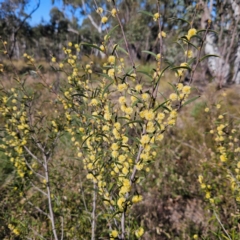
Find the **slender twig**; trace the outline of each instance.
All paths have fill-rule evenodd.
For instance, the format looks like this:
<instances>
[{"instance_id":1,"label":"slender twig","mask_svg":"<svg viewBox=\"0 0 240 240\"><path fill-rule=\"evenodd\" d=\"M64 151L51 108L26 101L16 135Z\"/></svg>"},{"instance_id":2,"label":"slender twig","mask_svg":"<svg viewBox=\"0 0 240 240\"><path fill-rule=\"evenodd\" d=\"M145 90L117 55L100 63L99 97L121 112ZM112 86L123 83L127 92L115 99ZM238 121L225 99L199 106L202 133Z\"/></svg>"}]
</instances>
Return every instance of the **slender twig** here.
<instances>
[{"instance_id":1,"label":"slender twig","mask_svg":"<svg viewBox=\"0 0 240 240\"><path fill-rule=\"evenodd\" d=\"M41 193L45 196L47 196L47 193L42 190L35 185L31 182L30 183L34 189L35 189Z\"/></svg>"},{"instance_id":2,"label":"slender twig","mask_svg":"<svg viewBox=\"0 0 240 240\"><path fill-rule=\"evenodd\" d=\"M26 159L25 158L25 162L29 169L36 175L41 178L44 178L44 176L34 170L31 165L30 165Z\"/></svg>"},{"instance_id":3,"label":"slender twig","mask_svg":"<svg viewBox=\"0 0 240 240\"><path fill-rule=\"evenodd\" d=\"M62 216L60 217L61 221L61 234L62 232L61 236L61 240L63 240L64 234L64 229L63 225L64 227L63 217Z\"/></svg>"},{"instance_id":4,"label":"slender twig","mask_svg":"<svg viewBox=\"0 0 240 240\"><path fill-rule=\"evenodd\" d=\"M91 230L91 240L95 240L95 236L96 222L96 205L97 195L96 190L97 192L97 186L95 182L93 184L93 195L92 210L91 219L92 217Z\"/></svg>"},{"instance_id":5,"label":"slender twig","mask_svg":"<svg viewBox=\"0 0 240 240\"><path fill-rule=\"evenodd\" d=\"M122 230L121 235L121 239L125 239L125 212L124 210L121 216L121 228Z\"/></svg>"},{"instance_id":6,"label":"slender twig","mask_svg":"<svg viewBox=\"0 0 240 240\"><path fill-rule=\"evenodd\" d=\"M52 204L51 193L49 177L48 163L48 159L46 155L44 153L43 156L44 164L45 174L47 190L48 205L50 217L50 220L52 225L52 229L54 236L55 240L58 240L58 238L55 225L55 217L53 211Z\"/></svg>"},{"instance_id":7,"label":"slender twig","mask_svg":"<svg viewBox=\"0 0 240 240\"><path fill-rule=\"evenodd\" d=\"M162 64L162 60L163 46L163 41L161 31L162 27L161 25L161 21L160 16L158 20L159 36L159 50L160 58L159 62L160 66L159 66L161 71ZM154 103L157 97L159 85L160 83L160 81L158 81L156 86L153 89L152 95L153 99L153 103ZM158 0L157 2L157 6L159 17L160 15L160 0ZM155 75L158 76L158 75L159 74Z\"/></svg>"},{"instance_id":8,"label":"slender twig","mask_svg":"<svg viewBox=\"0 0 240 240\"><path fill-rule=\"evenodd\" d=\"M181 141L175 139L175 141L176 141L183 145L187 146L192 149L199 153L200 154L201 154L203 153L196 148L189 144L185 142Z\"/></svg>"},{"instance_id":9,"label":"slender twig","mask_svg":"<svg viewBox=\"0 0 240 240\"><path fill-rule=\"evenodd\" d=\"M50 219L49 213L48 215L45 211L44 211L38 207L34 205L34 204L29 201L26 202L37 210L37 211L46 216Z\"/></svg>"},{"instance_id":10,"label":"slender twig","mask_svg":"<svg viewBox=\"0 0 240 240\"><path fill-rule=\"evenodd\" d=\"M47 239L43 237L43 236L36 232L36 230L30 227L29 227L33 232L34 234L44 240L45 240ZM32 240L32 238L29 238L29 240Z\"/></svg>"},{"instance_id":11,"label":"slender twig","mask_svg":"<svg viewBox=\"0 0 240 240\"><path fill-rule=\"evenodd\" d=\"M136 69L134 61L130 52L129 46L124 30L123 25L121 21L117 10L116 14L117 19L120 26L121 30L124 40L125 44L128 54L129 58L131 62L134 73L136 74ZM115 8L117 9L117 7L115 1L113 1Z\"/></svg>"},{"instance_id":12,"label":"slender twig","mask_svg":"<svg viewBox=\"0 0 240 240\"><path fill-rule=\"evenodd\" d=\"M229 240L233 240L232 239L226 230L220 219L214 209L213 211L215 216L220 225L227 236Z\"/></svg>"},{"instance_id":13,"label":"slender twig","mask_svg":"<svg viewBox=\"0 0 240 240\"><path fill-rule=\"evenodd\" d=\"M31 157L36 160L40 163L42 164L42 162L37 156L32 153L28 147L24 146L24 148Z\"/></svg>"}]
</instances>

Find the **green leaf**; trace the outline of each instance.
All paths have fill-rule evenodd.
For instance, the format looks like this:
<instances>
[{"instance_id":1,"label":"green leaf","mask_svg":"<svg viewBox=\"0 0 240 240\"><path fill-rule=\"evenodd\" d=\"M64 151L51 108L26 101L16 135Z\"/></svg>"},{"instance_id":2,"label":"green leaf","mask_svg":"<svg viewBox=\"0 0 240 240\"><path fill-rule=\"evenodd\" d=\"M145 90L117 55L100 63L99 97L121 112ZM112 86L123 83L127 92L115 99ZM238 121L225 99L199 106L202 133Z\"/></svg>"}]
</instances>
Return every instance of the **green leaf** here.
<instances>
[{"instance_id":1,"label":"green leaf","mask_svg":"<svg viewBox=\"0 0 240 240\"><path fill-rule=\"evenodd\" d=\"M187 61L188 65L190 65L194 62L196 62L194 61L198 58L195 57L190 59L189 59L188 63Z\"/></svg>"},{"instance_id":2,"label":"green leaf","mask_svg":"<svg viewBox=\"0 0 240 240\"><path fill-rule=\"evenodd\" d=\"M88 46L94 48L98 49L99 51L103 52L98 46L90 43L81 43L80 45Z\"/></svg>"},{"instance_id":3,"label":"green leaf","mask_svg":"<svg viewBox=\"0 0 240 240\"><path fill-rule=\"evenodd\" d=\"M131 77L131 75L134 71L134 69L132 68L124 75ZM137 68L139 66L134 67Z\"/></svg>"},{"instance_id":4,"label":"green leaf","mask_svg":"<svg viewBox=\"0 0 240 240\"><path fill-rule=\"evenodd\" d=\"M184 35L184 36L179 37L178 40L182 40L183 39L187 42L189 42L188 38Z\"/></svg>"},{"instance_id":5,"label":"green leaf","mask_svg":"<svg viewBox=\"0 0 240 240\"><path fill-rule=\"evenodd\" d=\"M93 134L90 135L86 138L84 140L81 145L81 148L87 140L93 136L95 135Z\"/></svg>"},{"instance_id":6,"label":"green leaf","mask_svg":"<svg viewBox=\"0 0 240 240\"><path fill-rule=\"evenodd\" d=\"M166 67L162 70L162 71L155 85L156 87L159 82L161 78L164 73L170 66L170 65Z\"/></svg>"},{"instance_id":7,"label":"green leaf","mask_svg":"<svg viewBox=\"0 0 240 240\"><path fill-rule=\"evenodd\" d=\"M73 97L76 96L81 96L87 98L89 98L82 93L77 93L75 94L70 95Z\"/></svg>"},{"instance_id":8,"label":"green leaf","mask_svg":"<svg viewBox=\"0 0 240 240\"><path fill-rule=\"evenodd\" d=\"M38 65L37 69L41 70L43 67L41 64L39 65Z\"/></svg>"},{"instance_id":9,"label":"green leaf","mask_svg":"<svg viewBox=\"0 0 240 240\"><path fill-rule=\"evenodd\" d=\"M190 67L186 66L177 66L179 67L174 67L170 69L173 70L184 69L188 69L191 73L192 69Z\"/></svg>"},{"instance_id":10,"label":"green leaf","mask_svg":"<svg viewBox=\"0 0 240 240\"><path fill-rule=\"evenodd\" d=\"M112 52L111 55L114 55L115 51L118 47L118 45L117 43L114 47Z\"/></svg>"},{"instance_id":11,"label":"green leaf","mask_svg":"<svg viewBox=\"0 0 240 240\"><path fill-rule=\"evenodd\" d=\"M195 97L191 99L190 99L183 104L182 106L184 106L194 101L199 98L200 98L200 96L196 96L198 97Z\"/></svg>"},{"instance_id":12,"label":"green leaf","mask_svg":"<svg viewBox=\"0 0 240 240\"><path fill-rule=\"evenodd\" d=\"M173 89L177 95L179 95L178 91L176 87L177 86L175 86L169 82L168 83Z\"/></svg>"},{"instance_id":13,"label":"green leaf","mask_svg":"<svg viewBox=\"0 0 240 240\"><path fill-rule=\"evenodd\" d=\"M171 110L167 107L164 105L162 107L169 112L171 112Z\"/></svg>"},{"instance_id":14,"label":"green leaf","mask_svg":"<svg viewBox=\"0 0 240 240\"><path fill-rule=\"evenodd\" d=\"M152 80L152 77L148 72L144 71L138 71L136 72L141 73L147 76Z\"/></svg>"},{"instance_id":15,"label":"green leaf","mask_svg":"<svg viewBox=\"0 0 240 240\"><path fill-rule=\"evenodd\" d=\"M107 38L112 34L117 27L119 27L119 25L114 26L111 30L110 30L106 36L107 36Z\"/></svg>"},{"instance_id":16,"label":"green leaf","mask_svg":"<svg viewBox=\"0 0 240 240\"><path fill-rule=\"evenodd\" d=\"M105 135L107 134L102 133L98 133L96 136L96 137L101 136L107 138L109 141L109 136Z\"/></svg>"},{"instance_id":17,"label":"green leaf","mask_svg":"<svg viewBox=\"0 0 240 240\"><path fill-rule=\"evenodd\" d=\"M170 101L168 100L165 101L156 107L153 111L153 112L157 111L160 107L162 107L168 102Z\"/></svg>"},{"instance_id":18,"label":"green leaf","mask_svg":"<svg viewBox=\"0 0 240 240\"><path fill-rule=\"evenodd\" d=\"M220 57L220 56L212 54L209 54L204 56L198 61L200 62L204 60L205 58L212 57Z\"/></svg>"},{"instance_id":19,"label":"green leaf","mask_svg":"<svg viewBox=\"0 0 240 240\"><path fill-rule=\"evenodd\" d=\"M124 117L120 117L117 119L121 119L129 121L129 118Z\"/></svg>"},{"instance_id":20,"label":"green leaf","mask_svg":"<svg viewBox=\"0 0 240 240\"><path fill-rule=\"evenodd\" d=\"M106 78L112 82L113 79L111 77L104 73L100 73L98 74Z\"/></svg>"},{"instance_id":21,"label":"green leaf","mask_svg":"<svg viewBox=\"0 0 240 240\"><path fill-rule=\"evenodd\" d=\"M141 10L137 13L141 13L152 17L155 16L150 12Z\"/></svg>"},{"instance_id":22,"label":"green leaf","mask_svg":"<svg viewBox=\"0 0 240 240\"><path fill-rule=\"evenodd\" d=\"M115 82L113 81L107 85L104 89L102 94L102 98L103 96L111 85Z\"/></svg>"},{"instance_id":23,"label":"green leaf","mask_svg":"<svg viewBox=\"0 0 240 240\"><path fill-rule=\"evenodd\" d=\"M178 44L182 49L184 53L185 51L185 50L183 46L177 41L172 42Z\"/></svg>"},{"instance_id":24,"label":"green leaf","mask_svg":"<svg viewBox=\"0 0 240 240\"><path fill-rule=\"evenodd\" d=\"M119 50L126 54L127 56L128 54L128 52L124 49L122 47L118 46L117 49L118 50Z\"/></svg>"},{"instance_id":25,"label":"green leaf","mask_svg":"<svg viewBox=\"0 0 240 240\"><path fill-rule=\"evenodd\" d=\"M198 38L202 43L203 41L203 39L198 35L194 35L190 38Z\"/></svg>"},{"instance_id":26,"label":"green leaf","mask_svg":"<svg viewBox=\"0 0 240 240\"><path fill-rule=\"evenodd\" d=\"M156 59L157 55L156 54L150 51L145 50L141 52L146 53L147 53L154 56Z\"/></svg>"},{"instance_id":27,"label":"green leaf","mask_svg":"<svg viewBox=\"0 0 240 240\"><path fill-rule=\"evenodd\" d=\"M190 25L192 24L188 21L184 19L180 18L168 18L171 20L172 19L173 20L182 21Z\"/></svg>"},{"instance_id":28,"label":"green leaf","mask_svg":"<svg viewBox=\"0 0 240 240\"><path fill-rule=\"evenodd\" d=\"M188 40L188 44L192 46L196 49L198 50L198 47L194 45L194 44L189 41ZM199 36L198 35L198 37L199 37ZM202 39L201 38L201 40L202 40Z\"/></svg>"},{"instance_id":29,"label":"green leaf","mask_svg":"<svg viewBox=\"0 0 240 240\"><path fill-rule=\"evenodd\" d=\"M124 124L123 127L132 123L137 123L142 124L144 122L139 120L133 120L135 121L130 121Z\"/></svg>"},{"instance_id":30,"label":"green leaf","mask_svg":"<svg viewBox=\"0 0 240 240\"><path fill-rule=\"evenodd\" d=\"M134 101L134 103L130 106L133 107L137 104L140 103L144 103L141 99L133 95L131 96L133 96L138 100Z\"/></svg>"}]
</instances>

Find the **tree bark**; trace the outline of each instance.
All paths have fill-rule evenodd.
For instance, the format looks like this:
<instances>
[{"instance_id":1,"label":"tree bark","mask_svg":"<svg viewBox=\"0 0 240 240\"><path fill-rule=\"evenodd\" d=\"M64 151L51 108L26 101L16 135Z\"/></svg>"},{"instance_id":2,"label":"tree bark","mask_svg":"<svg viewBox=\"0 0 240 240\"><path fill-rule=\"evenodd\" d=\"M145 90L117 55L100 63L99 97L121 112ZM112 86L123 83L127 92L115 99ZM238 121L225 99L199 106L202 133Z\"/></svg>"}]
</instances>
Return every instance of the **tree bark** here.
<instances>
[{"instance_id":1,"label":"tree bark","mask_svg":"<svg viewBox=\"0 0 240 240\"><path fill-rule=\"evenodd\" d=\"M233 74L232 82L239 84L240 84L240 34L238 34L238 40L237 47L235 53L235 58L233 70L234 73ZM239 23L240 15L240 5L238 4L237 4L236 0L231 0L231 3L234 14L235 21L236 27L236 31L238 31L237 27Z\"/></svg>"}]
</instances>

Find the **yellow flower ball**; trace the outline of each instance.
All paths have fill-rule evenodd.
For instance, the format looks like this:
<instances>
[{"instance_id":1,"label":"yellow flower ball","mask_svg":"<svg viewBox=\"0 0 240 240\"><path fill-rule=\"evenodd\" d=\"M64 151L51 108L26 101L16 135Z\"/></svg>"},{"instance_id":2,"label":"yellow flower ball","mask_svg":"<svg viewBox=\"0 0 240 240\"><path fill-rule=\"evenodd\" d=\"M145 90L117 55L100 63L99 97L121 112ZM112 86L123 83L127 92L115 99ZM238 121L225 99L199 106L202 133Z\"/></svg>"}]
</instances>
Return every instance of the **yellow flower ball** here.
<instances>
[{"instance_id":1,"label":"yellow flower ball","mask_svg":"<svg viewBox=\"0 0 240 240\"><path fill-rule=\"evenodd\" d=\"M105 49L104 45L100 45L100 47L101 51L105 51Z\"/></svg>"},{"instance_id":2,"label":"yellow flower ball","mask_svg":"<svg viewBox=\"0 0 240 240\"><path fill-rule=\"evenodd\" d=\"M102 17L101 21L103 24L107 23L108 19L105 15L104 17Z\"/></svg>"},{"instance_id":3,"label":"yellow flower ball","mask_svg":"<svg viewBox=\"0 0 240 240\"><path fill-rule=\"evenodd\" d=\"M118 237L118 231L116 230L112 230L112 232L110 234L111 237L116 238Z\"/></svg>"},{"instance_id":4,"label":"yellow flower ball","mask_svg":"<svg viewBox=\"0 0 240 240\"><path fill-rule=\"evenodd\" d=\"M126 200L124 197L120 197L117 202L117 205L120 211L121 210L122 212L124 205L124 204Z\"/></svg>"},{"instance_id":5,"label":"yellow flower ball","mask_svg":"<svg viewBox=\"0 0 240 240\"><path fill-rule=\"evenodd\" d=\"M142 136L140 141L142 145L149 143L150 139L149 135L144 135Z\"/></svg>"},{"instance_id":6,"label":"yellow flower ball","mask_svg":"<svg viewBox=\"0 0 240 240\"><path fill-rule=\"evenodd\" d=\"M183 93L186 94L190 94L191 90L191 87L189 86L184 86L182 90Z\"/></svg>"},{"instance_id":7,"label":"yellow flower ball","mask_svg":"<svg viewBox=\"0 0 240 240\"><path fill-rule=\"evenodd\" d=\"M139 238L144 234L144 230L141 226L140 228L138 228L135 232L136 237Z\"/></svg>"},{"instance_id":8,"label":"yellow flower ball","mask_svg":"<svg viewBox=\"0 0 240 240\"><path fill-rule=\"evenodd\" d=\"M132 201L133 203L137 203L141 201L142 201L143 197L140 195L135 195L132 197Z\"/></svg>"},{"instance_id":9,"label":"yellow flower ball","mask_svg":"<svg viewBox=\"0 0 240 240\"><path fill-rule=\"evenodd\" d=\"M113 65L114 64L116 59L115 56L112 55L108 57L108 62Z\"/></svg>"},{"instance_id":10,"label":"yellow flower ball","mask_svg":"<svg viewBox=\"0 0 240 240\"><path fill-rule=\"evenodd\" d=\"M135 86L135 90L138 92L140 92L142 89L142 85L140 84L138 84Z\"/></svg>"},{"instance_id":11,"label":"yellow flower ball","mask_svg":"<svg viewBox=\"0 0 240 240\"><path fill-rule=\"evenodd\" d=\"M115 70L116 69L111 68L113 69L109 69L108 72L108 76L111 76L109 77L114 78Z\"/></svg>"},{"instance_id":12,"label":"yellow flower ball","mask_svg":"<svg viewBox=\"0 0 240 240\"><path fill-rule=\"evenodd\" d=\"M159 13L155 13L153 16L153 20L156 21L160 18L160 14Z\"/></svg>"},{"instance_id":13,"label":"yellow flower ball","mask_svg":"<svg viewBox=\"0 0 240 240\"><path fill-rule=\"evenodd\" d=\"M127 84L125 83L121 84L119 84L118 87L118 91L121 92L122 92L128 88Z\"/></svg>"},{"instance_id":14,"label":"yellow flower ball","mask_svg":"<svg viewBox=\"0 0 240 240\"><path fill-rule=\"evenodd\" d=\"M114 18L116 16L117 12L116 8L114 8L111 10L111 14Z\"/></svg>"},{"instance_id":15,"label":"yellow flower ball","mask_svg":"<svg viewBox=\"0 0 240 240\"><path fill-rule=\"evenodd\" d=\"M188 32L187 36L190 38L195 35L196 35L197 31L195 28L192 28L188 30Z\"/></svg>"},{"instance_id":16,"label":"yellow flower ball","mask_svg":"<svg viewBox=\"0 0 240 240\"><path fill-rule=\"evenodd\" d=\"M169 99L172 101L176 101L178 99L178 95L176 93L172 93L171 95L170 93Z\"/></svg>"},{"instance_id":17,"label":"yellow flower ball","mask_svg":"<svg viewBox=\"0 0 240 240\"><path fill-rule=\"evenodd\" d=\"M100 7L98 7L96 11L99 15L100 14L103 13L103 9Z\"/></svg>"},{"instance_id":18,"label":"yellow flower ball","mask_svg":"<svg viewBox=\"0 0 240 240\"><path fill-rule=\"evenodd\" d=\"M141 95L143 100L146 101L148 100L150 96L149 95L148 93L144 93Z\"/></svg>"},{"instance_id":19,"label":"yellow flower ball","mask_svg":"<svg viewBox=\"0 0 240 240\"><path fill-rule=\"evenodd\" d=\"M155 114L152 109L148 110L145 110L144 115L145 119L149 121L153 120L155 118Z\"/></svg>"}]
</instances>

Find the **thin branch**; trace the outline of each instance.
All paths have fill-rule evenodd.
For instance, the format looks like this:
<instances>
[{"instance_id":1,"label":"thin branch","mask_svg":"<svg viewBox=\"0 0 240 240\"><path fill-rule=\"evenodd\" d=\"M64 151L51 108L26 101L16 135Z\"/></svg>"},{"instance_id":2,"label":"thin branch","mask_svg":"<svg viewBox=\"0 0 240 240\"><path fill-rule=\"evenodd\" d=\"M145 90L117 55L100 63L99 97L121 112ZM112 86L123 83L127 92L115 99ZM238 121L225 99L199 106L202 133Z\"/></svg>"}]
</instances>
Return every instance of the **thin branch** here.
<instances>
[{"instance_id":1,"label":"thin branch","mask_svg":"<svg viewBox=\"0 0 240 240\"><path fill-rule=\"evenodd\" d=\"M135 64L131 55L129 48L128 41L127 41L125 33L123 27L122 23L119 16L118 11L117 11L116 16L121 29L122 34L124 39L125 45L129 56L130 62L131 60L132 67L134 71L135 75L136 73L136 69ZM117 9L117 7L115 1L114 2L115 8Z\"/></svg>"},{"instance_id":2,"label":"thin branch","mask_svg":"<svg viewBox=\"0 0 240 240\"><path fill-rule=\"evenodd\" d=\"M220 225L227 236L229 240L233 240L232 239L226 230L220 219L214 209L213 211L215 216Z\"/></svg>"},{"instance_id":3,"label":"thin branch","mask_svg":"<svg viewBox=\"0 0 240 240\"><path fill-rule=\"evenodd\" d=\"M63 217L61 215L60 219L61 217L61 234L62 232L61 236L61 240L63 240L64 234L64 230L63 225L64 227L63 221Z\"/></svg>"},{"instance_id":4,"label":"thin branch","mask_svg":"<svg viewBox=\"0 0 240 240\"><path fill-rule=\"evenodd\" d=\"M121 239L125 239L125 211L123 211L121 218L121 231L122 229L121 235Z\"/></svg>"},{"instance_id":5,"label":"thin branch","mask_svg":"<svg viewBox=\"0 0 240 240\"><path fill-rule=\"evenodd\" d=\"M44 211L38 207L33 205L30 201L28 201L26 202L37 210L37 211L46 216L50 219L49 213L48 215L45 211Z\"/></svg>"},{"instance_id":6,"label":"thin branch","mask_svg":"<svg viewBox=\"0 0 240 240\"><path fill-rule=\"evenodd\" d=\"M44 152L43 155L44 164L45 174L47 189L48 206L49 209L50 219L52 225L52 229L55 240L58 240L58 238L55 225L55 219L52 206L51 191L50 187L50 183L48 167L48 161L47 157Z\"/></svg>"},{"instance_id":7,"label":"thin branch","mask_svg":"<svg viewBox=\"0 0 240 240\"><path fill-rule=\"evenodd\" d=\"M34 189L35 189L41 193L45 196L47 196L47 193L42 190L35 185L31 182L30 183Z\"/></svg>"},{"instance_id":8,"label":"thin branch","mask_svg":"<svg viewBox=\"0 0 240 240\"><path fill-rule=\"evenodd\" d=\"M187 146L192 149L199 153L200 154L201 154L203 153L196 148L189 144L185 142L180 141L175 139L175 141L176 141L183 145Z\"/></svg>"},{"instance_id":9,"label":"thin branch","mask_svg":"<svg viewBox=\"0 0 240 240\"><path fill-rule=\"evenodd\" d=\"M76 30L70 27L68 27L67 31L70 32L72 32L78 35L79 35L79 32Z\"/></svg>"},{"instance_id":10,"label":"thin branch","mask_svg":"<svg viewBox=\"0 0 240 240\"><path fill-rule=\"evenodd\" d=\"M91 240L95 240L95 236L96 222L96 208L97 192L96 194L97 188L95 181L93 184L93 196L92 209L91 219L92 218L91 228L92 226L91 231Z\"/></svg>"},{"instance_id":11,"label":"thin branch","mask_svg":"<svg viewBox=\"0 0 240 240\"><path fill-rule=\"evenodd\" d=\"M44 178L44 176L34 170L31 166L27 161L25 158L25 162L31 171L35 174L41 178Z\"/></svg>"},{"instance_id":12,"label":"thin branch","mask_svg":"<svg viewBox=\"0 0 240 240\"><path fill-rule=\"evenodd\" d=\"M29 227L33 232L34 234L44 240L45 240L47 239L43 237L43 236L36 232L36 230L30 227ZM30 240L32 240L32 238L27 238Z\"/></svg>"},{"instance_id":13,"label":"thin branch","mask_svg":"<svg viewBox=\"0 0 240 240\"><path fill-rule=\"evenodd\" d=\"M161 32L162 26L161 27L160 16L158 20L159 36L159 50L160 58L159 62L160 66L159 66L161 70L162 61L163 45L163 41ZM156 86L153 89L152 95L153 99L153 106L157 97L158 91L158 90L160 82L161 81L158 81ZM157 6L159 17L160 15L160 1L158 0L157 2ZM156 78L158 78L158 74L156 74Z\"/></svg>"}]
</instances>

